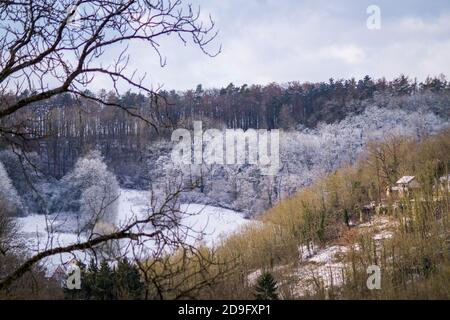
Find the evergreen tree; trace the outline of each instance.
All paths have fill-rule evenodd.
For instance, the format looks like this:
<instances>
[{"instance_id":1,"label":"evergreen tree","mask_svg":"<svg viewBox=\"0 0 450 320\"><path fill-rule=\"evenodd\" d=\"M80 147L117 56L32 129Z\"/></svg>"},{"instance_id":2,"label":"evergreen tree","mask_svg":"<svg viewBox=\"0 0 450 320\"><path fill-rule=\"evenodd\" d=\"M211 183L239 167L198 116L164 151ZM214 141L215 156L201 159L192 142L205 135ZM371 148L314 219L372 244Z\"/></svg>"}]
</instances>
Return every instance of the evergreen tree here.
<instances>
[{"instance_id":1,"label":"evergreen tree","mask_svg":"<svg viewBox=\"0 0 450 320\"><path fill-rule=\"evenodd\" d=\"M93 299L94 293L95 295L96 282L98 271L98 267L94 259L92 259L87 270L84 273L82 270L82 291L85 299L90 300L88 299Z\"/></svg>"},{"instance_id":2,"label":"evergreen tree","mask_svg":"<svg viewBox=\"0 0 450 320\"><path fill-rule=\"evenodd\" d=\"M139 271L135 265L132 265L126 258L118 262L117 270L115 270L115 295L118 299L122 299L124 300L129 299L136 300L142 297L144 287L141 279Z\"/></svg>"},{"instance_id":3,"label":"evergreen tree","mask_svg":"<svg viewBox=\"0 0 450 320\"><path fill-rule=\"evenodd\" d=\"M98 300L111 300L115 299L114 290L114 272L106 261L102 261L99 269L97 274L95 278L95 286L93 292L93 299Z\"/></svg>"},{"instance_id":4,"label":"evergreen tree","mask_svg":"<svg viewBox=\"0 0 450 320\"><path fill-rule=\"evenodd\" d=\"M116 268L111 268L109 264L105 261L101 262L99 267L92 259L87 269L85 265L80 265L81 273L81 290L72 290L64 289L66 299L105 300L112 300L116 299L125 300L136 300L142 298L144 288L138 268L126 259L119 260Z\"/></svg>"},{"instance_id":5,"label":"evergreen tree","mask_svg":"<svg viewBox=\"0 0 450 320\"><path fill-rule=\"evenodd\" d=\"M277 284L271 273L267 272L265 272L258 278L257 283L255 289L255 296L256 300L278 300L277 285Z\"/></svg>"}]
</instances>

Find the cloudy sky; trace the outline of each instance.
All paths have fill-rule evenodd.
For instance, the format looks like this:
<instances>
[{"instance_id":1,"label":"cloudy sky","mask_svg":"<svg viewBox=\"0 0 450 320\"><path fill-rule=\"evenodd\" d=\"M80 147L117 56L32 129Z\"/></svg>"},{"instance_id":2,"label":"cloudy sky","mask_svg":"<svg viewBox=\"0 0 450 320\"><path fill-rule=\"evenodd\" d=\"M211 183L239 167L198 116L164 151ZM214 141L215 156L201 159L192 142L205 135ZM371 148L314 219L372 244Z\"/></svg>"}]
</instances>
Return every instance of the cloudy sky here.
<instances>
[{"instance_id":1,"label":"cloudy sky","mask_svg":"<svg viewBox=\"0 0 450 320\"><path fill-rule=\"evenodd\" d=\"M134 47L130 48L133 58L130 66L148 74L147 79L155 85L163 84L165 89L187 90L201 84L205 87L222 87L233 81L234 85L251 84L266 84L270 82L307 81L327 81L330 77L337 78L362 77L367 74L376 78L385 76L388 80L402 73L422 80L428 75L450 74L450 0L421 1L417 0L384 1L380 0L344 0L338 1L304 0L195 0L200 5L203 16L212 15L219 30L217 41L210 47L213 52L220 44L223 50L219 56L211 58L201 53L199 49L192 46L185 46L175 37L168 37L161 42L161 49L167 60L167 65L161 69L157 57L143 53L142 48ZM366 23L369 16L366 12L368 5L378 5L381 11L381 30L368 30Z\"/></svg>"}]
</instances>

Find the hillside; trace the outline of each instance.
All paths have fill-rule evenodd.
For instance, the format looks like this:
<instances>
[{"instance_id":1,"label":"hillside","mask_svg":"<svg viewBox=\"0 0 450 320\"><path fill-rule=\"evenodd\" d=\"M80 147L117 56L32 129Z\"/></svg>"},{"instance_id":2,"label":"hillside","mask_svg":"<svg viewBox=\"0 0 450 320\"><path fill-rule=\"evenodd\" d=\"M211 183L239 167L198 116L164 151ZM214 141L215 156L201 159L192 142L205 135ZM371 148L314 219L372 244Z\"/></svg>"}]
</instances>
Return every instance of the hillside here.
<instances>
[{"instance_id":1,"label":"hillside","mask_svg":"<svg viewBox=\"0 0 450 320\"><path fill-rule=\"evenodd\" d=\"M265 270L272 272L279 281L280 291L284 298L306 298L361 299L448 298L450 257L449 252L449 189L445 178L449 171L450 132L446 130L420 142L411 138L392 138L386 141L371 144L355 165L340 169L278 204L261 217L262 226L250 226L226 240L220 251L226 259L239 259L235 272L218 288L226 297L243 298L252 296L252 285L256 276ZM415 176L420 186L414 192L394 197L386 195L385 186L395 185L398 178L407 174ZM369 290L366 285L369 275L366 269L373 264L382 269L381 284L382 290ZM247 275L246 289L238 292L233 289L243 283L239 276L242 272Z\"/></svg>"}]
</instances>

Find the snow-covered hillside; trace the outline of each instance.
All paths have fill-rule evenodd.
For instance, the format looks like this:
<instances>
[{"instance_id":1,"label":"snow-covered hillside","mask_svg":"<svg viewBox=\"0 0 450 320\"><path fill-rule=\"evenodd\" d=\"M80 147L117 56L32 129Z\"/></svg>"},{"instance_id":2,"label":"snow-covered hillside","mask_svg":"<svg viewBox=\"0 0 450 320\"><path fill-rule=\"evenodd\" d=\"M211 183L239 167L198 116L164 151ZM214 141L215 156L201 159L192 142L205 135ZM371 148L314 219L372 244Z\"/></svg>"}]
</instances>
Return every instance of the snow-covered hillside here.
<instances>
[{"instance_id":1,"label":"snow-covered hillside","mask_svg":"<svg viewBox=\"0 0 450 320\"><path fill-rule=\"evenodd\" d=\"M182 204L180 208L182 214L181 223L190 231L186 239L190 245L200 241L211 247L217 244L230 234L249 222L238 212L217 207L194 204ZM30 254L50 248L70 245L87 239L82 233L77 233L77 221L76 217L63 214L54 214L49 216L41 215L33 215L17 218L21 232L20 236L24 239L27 248ZM116 226L123 226L134 219L141 217L148 211L149 192L129 189L122 189L118 202L119 208ZM62 254L52 256L44 262L49 274L53 272L57 266L73 257L73 254ZM90 259L87 255L75 252L77 258L83 260ZM147 242L145 246L151 246L151 242Z\"/></svg>"},{"instance_id":2,"label":"snow-covered hillside","mask_svg":"<svg viewBox=\"0 0 450 320\"><path fill-rule=\"evenodd\" d=\"M170 143L162 141L151 146L152 153L159 157L150 161L148 171L153 182L160 179L162 184L166 183L168 177L176 177L183 176L187 180L194 178L200 179L203 184L201 193L196 190L185 194L186 202L207 203L244 212L250 216L264 212L276 202L293 195L298 189L311 185L319 178L328 174L342 166L354 163L365 150L370 141L381 141L397 136L410 137L420 140L449 126L448 120L423 109L403 109L397 108L387 109L372 104L359 113L349 113L342 121L331 123L321 123L314 128L309 128L299 125L294 129L280 131L280 146L279 150L280 170L273 176L262 175L258 166L221 164L177 166L171 159L170 153L172 149Z\"/></svg>"}]
</instances>

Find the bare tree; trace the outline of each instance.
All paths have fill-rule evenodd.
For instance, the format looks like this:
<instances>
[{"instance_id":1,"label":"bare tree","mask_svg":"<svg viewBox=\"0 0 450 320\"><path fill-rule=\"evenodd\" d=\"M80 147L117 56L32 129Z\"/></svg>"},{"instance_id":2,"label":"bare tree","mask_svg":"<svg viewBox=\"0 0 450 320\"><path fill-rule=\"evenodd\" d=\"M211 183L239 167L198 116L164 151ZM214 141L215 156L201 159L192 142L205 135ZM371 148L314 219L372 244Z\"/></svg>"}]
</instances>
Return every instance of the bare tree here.
<instances>
[{"instance_id":1,"label":"bare tree","mask_svg":"<svg viewBox=\"0 0 450 320\"><path fill-rule=\"evenodd\" d=\"M67 92L108 105L116 106L136 116L131 109L114 102L109 102L88 92L89 85L95 77L103 77L110 80L111 87L119 93L119 84L123 83L153 96L157 95L158 89L153 89L144 83L145 75L138 75L135 70L130 71L127 67L131 58L128 52L129 45L138 42L143 42L158 55L162 66L166 63L160 50L158 40L166 35L177 35L183 42L187 42L189 37L205 54L214 55L219 52L210 53L207 48L216 35L214 23L210 18L209 25L204 25L200 18L199 11L194 11L190 4L185 5L181 0L174 1L156 0L99 1L76 0L21 0L17 1L1 1L0 9L0 120L33 103L45 100L59 94ZM110 64L106 63L104 57L116 51L116 56L109 56ZM26 90L30 94L19 97Z\"/></svg>"},{"instance_id":2,"label":"bare tree","mask_svg":"<svg viewBox=\"0 0 450 320\"><path fill-rule=\"evenodd\" d=\"M140 42L144 43L149 50L158 56L161 66L165 66L165 60L159 46L159 40L164 36L175 35L184 43L191 42L207 55L214 56L221 50L211 52L208 47L217 35L212 18L204 23L200 18L200 11L179 0L127 0L123 1L89 0L8 0L0 2L0 138L9 143L15 143L14 139L20 137L40 139L39 131L30 135L27 125L15 117L17 113L37 103L43 102L62 93L68 93L79 99L87 99L104 105L116 107L158 129L158 109L161 104L157 101L159 88L153 88L145 83L145 76L127 68L132 57L128 51L129 45ZM100 234L94 230L83 239L80 234L77 242L67 246L60 246L48 238L44 249L34 254L13 271L0 279L0 290L5 289L44 259L54 255L79 251L90 251L94 254L99 246L112 241L129 240L130 245L143 244L148 241L154 242L157 254L167 254L167 248L195 251L194 247L186 244L188 229L182 223L176 200L183 190L182 185L169 194L145 215L129 221L123 225ZM145 117L129 107L93 94L88 90L95 77L101 77L110 81L110 85L119 96L121 87L134 88L155 98L156 102L149 107L154 108L154 117ZM48 219L48 229L52 230L54 220Z\"/></svg>"},{"instance_id":3,"label":"bare tree","mask_svg":"<svg viewBox=\"0 0 450 320\"><path fill-rule=\"evenodd\" d=\"M2 200L0 198L0 257L7 255L10 251L15 249L19 245L15 239L15 234L17 231L17 226L15 222L9 217L4 213Z\"/></svg>"}]
</instances>

